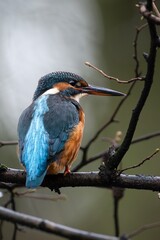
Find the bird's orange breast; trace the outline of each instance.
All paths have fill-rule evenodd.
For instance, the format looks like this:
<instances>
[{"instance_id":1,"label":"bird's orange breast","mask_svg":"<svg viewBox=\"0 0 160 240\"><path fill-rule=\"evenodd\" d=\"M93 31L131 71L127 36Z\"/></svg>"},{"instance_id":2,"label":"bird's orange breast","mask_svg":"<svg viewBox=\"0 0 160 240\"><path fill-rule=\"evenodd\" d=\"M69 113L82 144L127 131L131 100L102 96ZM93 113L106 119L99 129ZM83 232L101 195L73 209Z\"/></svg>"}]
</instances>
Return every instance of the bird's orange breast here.
<instances>
[{"instance_id":1,"label":"bird's orange breast","mask_svg":"<svg viewBox=\"0 0 160 240\"><path fill-rule=\"evenodd\" d=\"M83 135L84 124L85 120L85 116L83 111L80 107L79 114L79 123L74 127L72 132L70 134L69 138L65 144L64 149L60 154L59 159L51 164L48 169L47 173L50 174L56 174L63 170L65 167L70 168L73 162L76 158L80 147Z\"/></svg>"}]
</instances>

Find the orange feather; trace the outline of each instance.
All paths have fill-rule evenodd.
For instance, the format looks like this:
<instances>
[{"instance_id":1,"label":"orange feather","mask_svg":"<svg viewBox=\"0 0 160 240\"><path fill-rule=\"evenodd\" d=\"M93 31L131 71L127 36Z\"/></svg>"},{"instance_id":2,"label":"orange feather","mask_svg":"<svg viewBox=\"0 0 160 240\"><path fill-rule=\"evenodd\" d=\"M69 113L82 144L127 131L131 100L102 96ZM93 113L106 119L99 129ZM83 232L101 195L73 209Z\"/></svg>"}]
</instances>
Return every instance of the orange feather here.
<instances>
[{"instance_id":1,"label":"orange feather","mask_svg":"<svg viewBox=\"0 0 160 240\"><path fill-rule=\"evenodd\" d=\"M65 145L64 149L61 153L58 160L50 164L49 168L48 166L47 174L57 174L65 168L69 170L72 164L75 160L78 154L78 153L81 143L83 135L84 124L85 120L85 116L83 111L82 108L81 108L79 112L79 120L80 120L78 124L71 133L68 140Z\"/></svg>"}]
</instances>

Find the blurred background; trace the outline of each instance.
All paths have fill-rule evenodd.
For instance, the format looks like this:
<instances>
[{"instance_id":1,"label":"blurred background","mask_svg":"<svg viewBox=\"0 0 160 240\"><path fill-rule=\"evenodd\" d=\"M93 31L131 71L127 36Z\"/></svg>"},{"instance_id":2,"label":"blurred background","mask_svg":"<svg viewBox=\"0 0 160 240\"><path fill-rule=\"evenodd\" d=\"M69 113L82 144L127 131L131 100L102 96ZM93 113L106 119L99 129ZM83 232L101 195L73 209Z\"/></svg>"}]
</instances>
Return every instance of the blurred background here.
<instances>
[{"instance_id":1,"label":"blurred background","mask_svg":"<svg viewBox=\"0 0 160 240\"><path fill-rule=\"evenodd\" d=\"M136 27L146 23L141 18L135 5L137 1L119 0L44 0L4 0L0 0L0 110L0 140L17 140L17 122L21 113L30 103L39 78L47 73L58 70L69 71L79 74L90 83L112 88L126 93L129 86L116 83L104 78L98 73L83 64L88 61L102 69L108 74L124 80L134 77L135 65L133 58L133 41L135 37ZM51 201L21 197L16 197L16 210L72 227L104 234L114 235L113 204L112 193L109 189L87 188L64 188L60 190L66 196L66 200ZM120 228L121 234L130 232L145 224L160 221L160 201L156 193L149 191L131 190L127 189L123 198L120 203ZM94 134L109 118L120 100L119 98L95 97L82 98L81 104L86 114L86 121L84 137L82 145L83 147ZM160 76L159 59L158 55L153 88L139 120L137 130L134 137L138 137L153 132L159 131L160 114L158 98L160 89L159 74ZM90 150L89 157L108 148L109 144L102 139L106 137L113 138L116 132L120 130L124 136L128 125L129 119L143 87L143 83L138 82L131 96L123 106L117 117L120 122L113 124L101 134ZM123 167L127 167L138 163L151 154L160 144L159 137L132 146L123 161ZM138 48L138 55L140 63L140 71L144 76L146 69L146 64L142 54L149 51L149 38L148 29L144 28L139 37ZM154 158L139 168L129 171L130 174L137 174L160 175L160 158L157 154ZM16 146L0 148L1 162L12 168L21 168L16 155ZM23 232L18 232L17 240L38 239L62 239L62 238L25 228ZM135 240L146 239L159 240L160 227L147 231L136 237ZM3 230L3 240L11 240L13 225L5 222ZM100 160L85 167L81 171L99 170ZM56 197L56 193L46 189L38 189L36 193ZM1 205L5 203L9 196L5 194L0 200ZM80 160L81 152L78 158Z\"/></svg>"}]
</instances>

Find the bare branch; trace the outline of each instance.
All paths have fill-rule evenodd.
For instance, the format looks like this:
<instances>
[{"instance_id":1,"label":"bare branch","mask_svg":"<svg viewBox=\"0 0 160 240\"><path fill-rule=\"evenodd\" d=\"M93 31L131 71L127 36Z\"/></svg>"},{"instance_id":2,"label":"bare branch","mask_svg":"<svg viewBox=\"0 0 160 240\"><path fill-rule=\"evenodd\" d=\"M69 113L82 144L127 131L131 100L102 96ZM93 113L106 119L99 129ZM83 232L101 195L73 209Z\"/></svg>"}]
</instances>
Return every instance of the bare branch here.
<instances>
[{"instance_id":1,"label":"bare branch","mask_svg":"<svg viewBox=\"0 0 160 240\"><path fill-rule=\"evenodd\" d=\"M143 89L140 97L135 108L132 113L132 114L127 131L125 138L120 147L113 157L112 156L108 163L108 167L109 169L113 169L117 168L121 161L124 156L128 150L130 146L139 118L140 115L146 101L150 92L152 85L153 81L154 71L156 56L158 37L156 29L154 23L149 21L149 18L148 20L148 24L151 38L150 47L150 52L148 57L147 66L147 72L145 80Z\"/></svg>"},{"instance_id":2,"label":"bare branch","mask_svg":"<svg viewBox=\"0 0 160 240\"><path fill-rule=\"evenodd\" d=\"M160 151L160 150L158 147L151 155L147 157L138 164L134 165L130 167L128 167L119 171L120 174L125 171L139 167L145 163L145 162L149 160Z\"/></svg>"},{"instance_id":3,"label":"bare branch","mask_svg":"<svg viewBox=\"0 0 160 240\"><path fill-rule=\"evenodd\" d=\"M103 157L104 153L106 153L106 151L96 155L97 156L92 157L87 160L87 153L90 146L97 138L103 130L109 126L112 122L116 122L115 117L123 103L130 94L134 86L135 82L131 86L125 98L122 99L117 107L114 112L109 121L102 126L97 132L91 140L90 138L90 140L86 146L81 148L82 152L83 150L83 155L82 160L74 169L75 172L85 165L90 163L102 157ZM138 70L139 66L139 62L137 56L137 43L139 34L141 30L145 28L148 24L145 24L138 28L137 29L136 36L133 43L134 49L134 58L136 62L136 67L135 72L136 76L139 76ZM148 140L149 139L160 135L160 134L158 131L157 133L149 134L145 136L132 140L131 144L137 143L144 140Z\"/></svg>"},{"instance_id":4,"label":"bare branch","mask_svg":"<svg viewBox=\"0 0 160 240\"><path fill-rule=\"evenodd\" d=\"M114 201L114 218L115 230L115 234L118 238L120 230L119 229L119 202L124 195L124 190L126 189L122 188L113 187L112 189Z\"/></svg>"},{"instance_id":5,"label":"bare branch","mask_svg":"<svg viewBox=\"0 0 160 240\"><path fill-rule=\"evenodd\" d=\"M155 133L151 133L137 138L132 140L131 144L139 143L140 142L151 139L151 138L158 137L160 136L160 132L153 132Z\"/></svg>"},{"instance_id":6,"label":"bare branch","mask_svg":"<svg viewBox=\"0 0 160 240\"><path fill-rule=\"evenodd\" d=\"M17 145L19 143L16 141L0 141L0 148L4 146L6 146Z\"/></svg>"},{"instance_id":7,"label":"bare branch","mask_svg":"<svg viewBox=\"0 0 160 240\"><path fill-rule=\"evenodd\" d=\"M94 69L104 76L104 77L110 79L108 80L113 80L119 83L127 84L130 83L137 81L142 81L145 79L141 77L132 78L128 80L124 81L125 80L121 80L115 77L107 75L107 74L103 72L103 71L92 64L88 62L85 62L85 66L86 65Z\"/></svg>"},{"instance_id":8,"label":"bare branch","mask_svg":"<svg viewBox=\"0 0 160 240\"><path fill-rule=\"evenodd\" d=\"M123 188L142 189L147 190L160 191L160 176L130 175L124 174L118 175L115 171L115 175L114 173L109 180L107 176L103 176L97 171L95 172L87 172L71 173L65 176L63 175L65 174L51 175L46 175L46 176L41 186L43 187L47 187L52 190L54 189L58 189L62 187L95 187L110 188L114 186ZM0 175L0 181L5 182L15 183L19 186L24 187L25 183L25 175L26 175L24 171L15 169L9 169L5 172L1 172Z\"/></svg>"},{"instance_id":9,"label":"bare branch","mask_svg":"<svg viewBox=\"0 0 160 240\"><path fill-rule=\"evenodd\" d=\"M7 221L14 223L18 223L18 224L32 228L43 231L44 232L51 233L55 234L59 236L65 237L68 239L75 239L79 240L83 239L90 240L118 240L118 238L111 236L110 236L84 231L77 229L69 227L59 224L43 219L25 214L17 212L1 207L0 208L0 218Z\"/></svg>"},{"instance_id":10,"label":"bare branch","mask_svg":"<svg viewBox=\"0 0 160 240\"><path fill-rule=\"evenodd\" d=\"M134 237L147 230L155 228L160 227L160 222L154 222L156 223L147 224L142 226L131 233L126 235L127 239L130 239Z\"/></svg>"},{"instance_id":11,"label":"bare branch","mask_svg":"<svg viewBox=\"0 0 160 240\"><path fill-rule=\"evenodd\" d=\"M152 5L154 13L155 11L156 16L160 18L160 13L154 1L153 1Z\"/></svg>"},{"instance_id":12,"label":"bare branch","mask_svg":"<svg viewBox=\"0 0 160 240\"><path fill-rule=\"evenodd\" d=\"M141 13L143 17L157 25L160 25L160 17L159 16L155 16L152 12L153 11L149 11L146 6L147 5L140 3L142 4L138 4L137 7L139 7L140 13Z\"/></svg>"},{"instance_id":13,"label":"bare branch","mask_svg":"<svg viewBox=\"0 0 160 240\"><path fill-rule=\"evenodd\" d=\"M143 29L148 25L147 23L141 26L136 28L136 32L135 37L133 42L134 52L133 58L134 58L136 64L135 69L135 76L138 77L140 76L139 67L139 62L138 55L137 44L139 35L142 30Z\"/></svg>"}]
</instances>

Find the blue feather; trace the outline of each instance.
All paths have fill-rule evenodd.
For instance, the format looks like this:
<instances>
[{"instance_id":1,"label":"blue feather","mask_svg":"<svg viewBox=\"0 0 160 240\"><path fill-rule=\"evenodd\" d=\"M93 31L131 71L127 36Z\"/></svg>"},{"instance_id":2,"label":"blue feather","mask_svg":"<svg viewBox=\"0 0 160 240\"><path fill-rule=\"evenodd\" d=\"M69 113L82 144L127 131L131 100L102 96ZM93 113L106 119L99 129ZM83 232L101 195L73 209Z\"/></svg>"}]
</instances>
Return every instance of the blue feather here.
<instances>
[{"instance_id":1,"label":"blue feather","mask_svg":"<svg viewBox=\"0 0 160 240\"><path fill-rule=\"evenodd\" d=\"M22 162L25 166L27 173L27 175L26 186L30 188L34 188L41 184L44 178L48 164L47 165L47 161L49 153L49 136L43 125L43 117L46 112L48 112L47 100L48 96L43 96L41 97L35 101L34 107L33 116L32 120L24 141L24 146L22 154Z\"/></svg>"},{"instance_id":2,"label":"blue feather","mask_svg":"<svg viewBox=\"0 0 160 240\"><path fill-rule=\"evenodd\" d=\"M36 177L36 179L31 180L31 178L27 177L26 182L26 187L29 188L36 188L41 185L42 182L46 174L47 170L39 177Z\"/></svg>"},{"instance_id":3,"label":"blue feather","mask_svg":"<svg viewBox=\"0 0 160 240\"><path fill-rule=\"evenodd\" d=\"M19 140L19 145L20 159L23 165L25 166L27 174L26 183L26 187L31 188L35 188L39 186L42 182L47 172L47 169L50 163L59 160L59 159L64 148L65 144L74 128L78 124L79 120L79 115L78 111L79 105L73 101L70 101L60 95L54 94L56 95L43 95L36 99L22 114L19 120L18 128Z\"/></svg>"}]
</instances>

